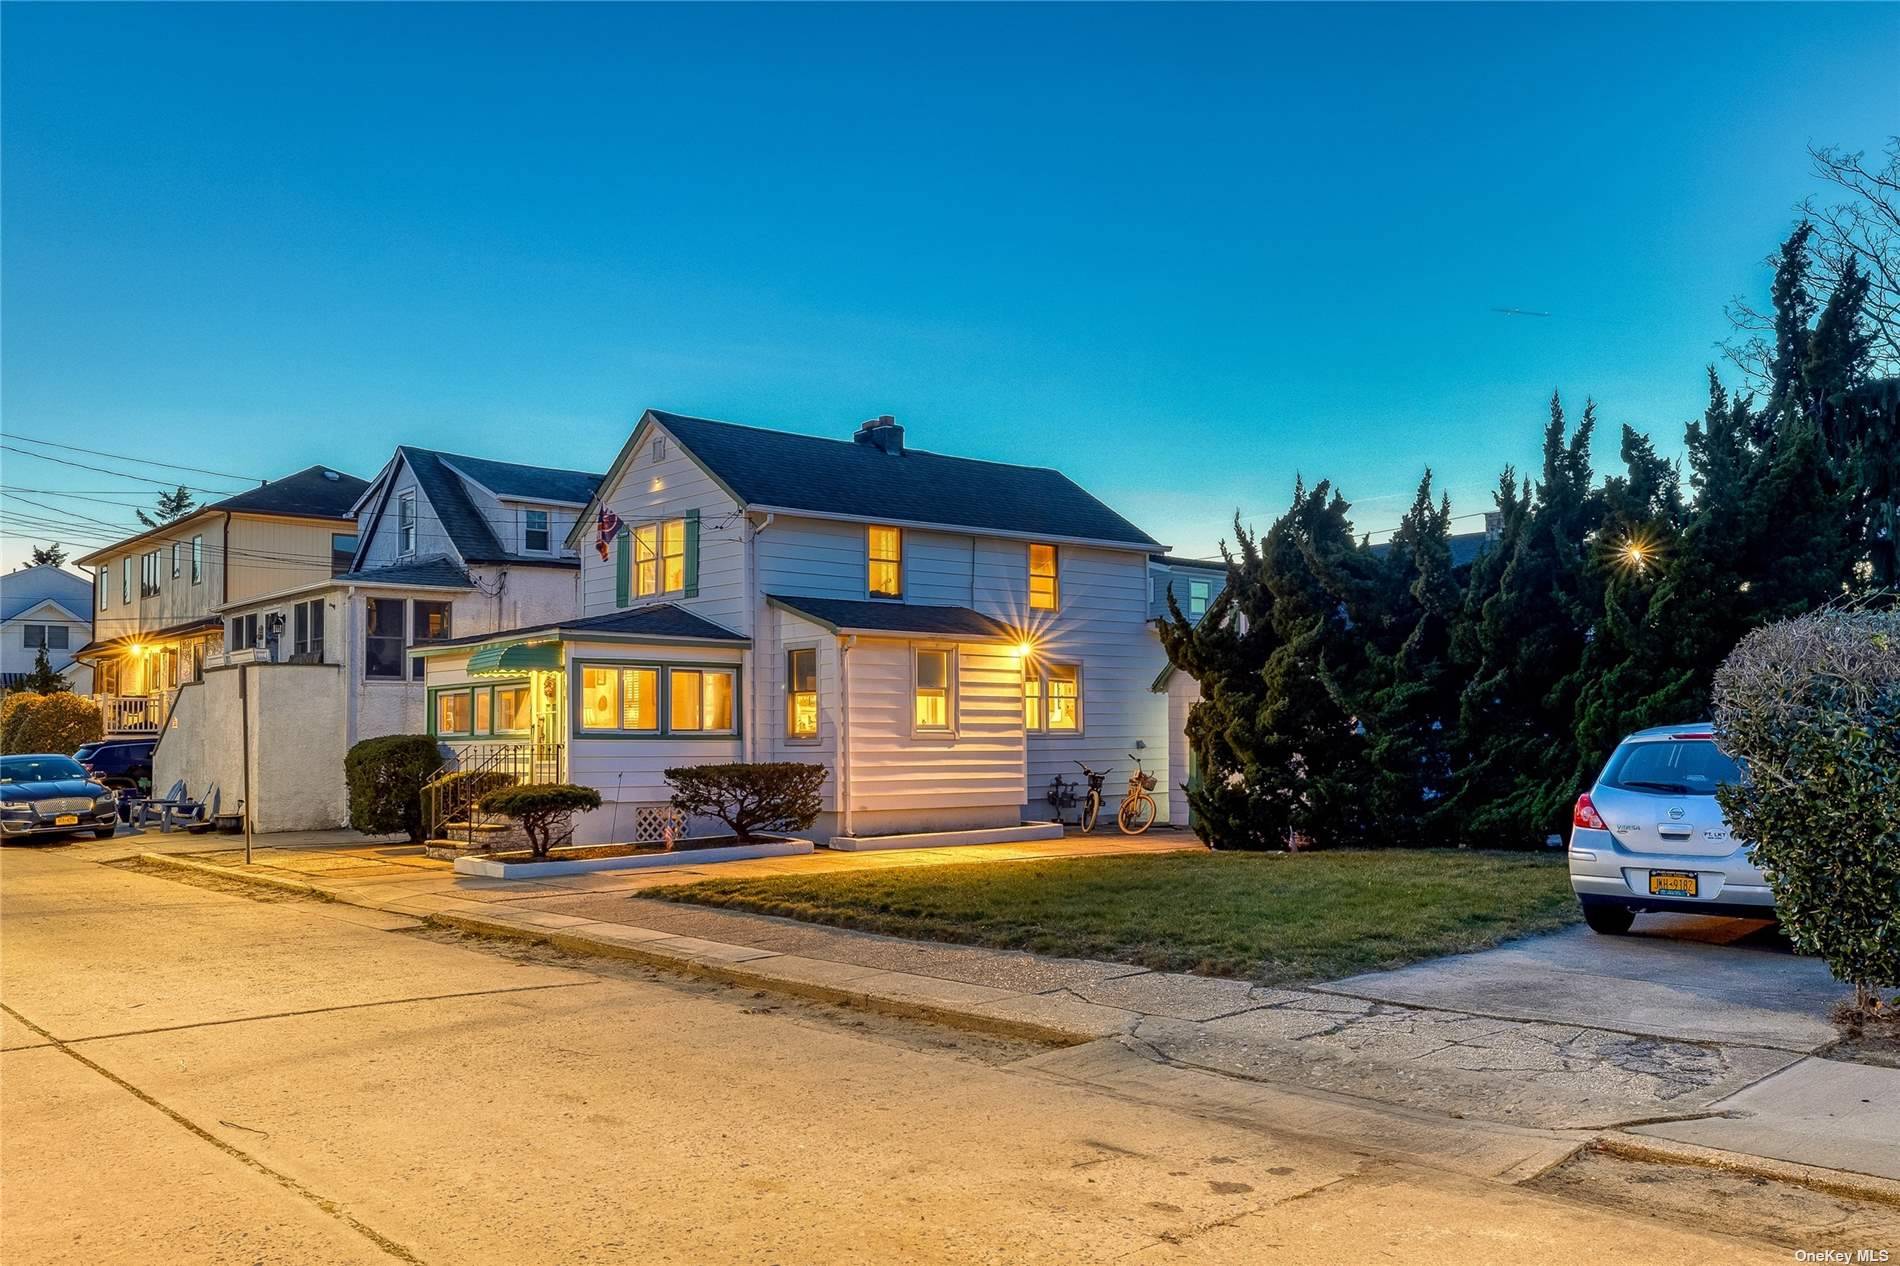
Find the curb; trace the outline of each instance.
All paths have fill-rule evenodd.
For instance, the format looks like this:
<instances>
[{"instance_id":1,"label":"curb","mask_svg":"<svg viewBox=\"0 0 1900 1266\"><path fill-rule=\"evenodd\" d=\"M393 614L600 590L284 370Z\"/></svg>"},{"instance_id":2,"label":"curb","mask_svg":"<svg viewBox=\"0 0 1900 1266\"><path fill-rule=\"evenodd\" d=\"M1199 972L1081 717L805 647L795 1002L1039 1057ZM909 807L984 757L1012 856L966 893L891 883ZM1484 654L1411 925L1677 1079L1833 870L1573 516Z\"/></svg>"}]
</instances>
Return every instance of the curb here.
<instances>
[{"instance_id":1,"label":"curb","mask_svg":"<svg viewBox=\"0 0 1900 1266\"><path fill-rule=\"evenodd\" d=\"M748 970L743 963L721 963L659 946L601 938L464 913L412 914L369 903L351 901L305 881L162 854L144 853L140 861L298 893L324 900L413 917L428 925L478 935L551 946L569 953L632 961L677 973L824 1002L861 1008L894 1017L927 1021L970 1032L1032 1041L1058 1046L1073 1046L1097 1039L1101 1034L1064 1029L1028 1021L986 1016L956 1008L833 985L790 979L777 974Z\"/></svg>"},{"instance_id":2,"label":"curb","mask_svg":"<svg viewBox=\"0 0 1900 1266\"><path fill-rule=\"evenodd\" d=\"M184 856L148 852L137 855L141 862L184 870L262 886L266 886L299 893L327 901L338 901L334 895L325 890L303 881L280 876L239 870L213 863L196 861Z\"/></svg>"},{"instance_id":3,"label":"curb","mask_svg":"<svg viewBox=\"0 0 1900 1266\"><path fill-rule=\"evenodd\" d=\"M1848 1171L1831 1169L1696 1145L1617 1132L1600 1134L1586 1148L1627 1160L1694 1166L1771 1180L1828 1194L1900 1207L1900 1181Z\"/></svg>"},{"instance_id":4,"label":"curb","mask_svg":"<svg viewBox=\"0 0 1900 1266\"><path fill-rule=\"evenodd\" d=\"M970 1032L1035 1041L1065 1047L1096 1040L1100 1034L1079 1032L1025 1021L985 1016L961 1009L898 998L839 985L828 985L749 970L744 964L722 963L672 951L656 945L608 940L556 929L525 926L509 921L455 913L440 913L420 917L428 924L469 933L551 946L569 953L627 960L677 973L828 1003L850 1006L900 1018L923 1020Z\"/></svg>"}]
</instances>

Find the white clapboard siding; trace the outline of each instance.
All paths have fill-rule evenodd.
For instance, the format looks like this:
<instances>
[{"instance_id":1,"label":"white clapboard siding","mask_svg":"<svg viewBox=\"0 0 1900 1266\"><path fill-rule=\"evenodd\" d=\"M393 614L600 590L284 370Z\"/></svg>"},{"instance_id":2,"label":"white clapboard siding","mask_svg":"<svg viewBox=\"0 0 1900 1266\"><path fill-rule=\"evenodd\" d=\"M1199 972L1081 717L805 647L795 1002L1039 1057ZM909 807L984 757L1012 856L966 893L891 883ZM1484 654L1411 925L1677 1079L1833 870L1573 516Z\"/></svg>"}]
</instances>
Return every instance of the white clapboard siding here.
<instances>
[{"instance_id":1,"label":"white clapboard siding","mask_svg":"<svg viewBox=\"0 0 1900 1266\"><path fill-rule=\"evenodd\" d=\"M766 739L755 748L772 760L822 764L831 772L820 792L824 813L837 811L838 751L843 720L839 672L839 647L837 638L824 628L782 609L770 608L761 624L762 636L753 660L760 679L758 733ZM816 739L794 739L788 735L786 652L795 647L811 647L817 650L819 705L819 731Z\"/></svg>"},{"instance_id":2,"label":"white clapboard siding","mask_svg":"<svg viewBox=\"0 0 1900 1266\"><path fill-rule=\"evenodd\" d=\"M1048 815L1047 788L1056 774L1074 782L1082 776L1076 761L1113 772L1104 792L1111 808L1118 803L1131 769L1130 752L1141 756L1144 768L1164 787L1171 783L1166 697L1150 688L1166 658L1147 620L1149 586L1146 559L1135 553L1064 546L1059 553L1060 605L1053 617L1038 612L1037 655L1048 662L1081 664L1082 733L1078 735L1028 735L1028 806L1032 817Z\"/></svg>"},{"instance_id":3,"label":"white clapboard siding","mask_svg":"<svg viewBox=\"0 0 1900 1266\"><path fill-rule=\"evenodd\" d=\"M755 537L759 585L762 593L858 600L866 598L866 541L864 525L779 515Z\"/></svg>"},{"instance_id":4,"label":"white clapboard siding","mask_svg":"<svg viewBox=\"0 0 1900 1266\"><path fill-rule=\"evenodd\" d=\"M912 669L910 642L862 639L845 656L845 672L849 679L849 780L851 810L869 812L1021 806L1024 794L1019 662L1009 648L967 643L958 648L958 734L953 737L912 737Z\"/></svg>"},{"instance_id":5,"label":"white clapboard siding","mask_svg":"<svg viewBox=\"0 0 1900 1266\"><path fill-rule=\"evenodd\" d=\"M745 526L735 501L669 438L664 460L652 462L652 432L636 450L605 497L605 504L630 527L644 522L682 517L693 508L700 512L699 584L696 598L686 599L677 594L632 599L631 606L670 600L734 631L750 634L753 605L748 601ZM595 533L590 527L580 539L582 615L591 616L616 611L616 565L611 549L606 560L599 558Z\"/></svg>"},{"instance_id":6,"label":"white clapboard siding","mask_svg":"<svg viewBox=\"0 0 1900 1266\"><path fill-rule=\"evenodd\" d=\"M1187 826L1190 811L1183 788L1188 781L1191 766L1186 728L1190 710L1201 698L1198 684L1184 672L1178 670L1171 675L1167 692L1169 715L1169 745L1171 778L1156 791L1157 799L1164 790L1169 793L1169 820L1180 826Z\"/></svg>"},{"instance_id":7,"label":"white clapboard siding","mask_svg":"<svg viewBox=\"0 0 1900 1266\"><path fill-rule=\"evenodd\" d=\"M656 803L670 799L671 791L664 779L664 769L678 766L743 760L742 739L738 737L704 738L668 736L647 738L587 737L573 732L573 690L578 689L581 678L577 661L675 664L682 663L741 663L739 651L653 646L631 647L621 643L566 643L570 697L567 701L570 734L568 760L570 781L597 789L607 803ZM741 698L748 686L741 680Z\"/></svg>"}]
</instances>

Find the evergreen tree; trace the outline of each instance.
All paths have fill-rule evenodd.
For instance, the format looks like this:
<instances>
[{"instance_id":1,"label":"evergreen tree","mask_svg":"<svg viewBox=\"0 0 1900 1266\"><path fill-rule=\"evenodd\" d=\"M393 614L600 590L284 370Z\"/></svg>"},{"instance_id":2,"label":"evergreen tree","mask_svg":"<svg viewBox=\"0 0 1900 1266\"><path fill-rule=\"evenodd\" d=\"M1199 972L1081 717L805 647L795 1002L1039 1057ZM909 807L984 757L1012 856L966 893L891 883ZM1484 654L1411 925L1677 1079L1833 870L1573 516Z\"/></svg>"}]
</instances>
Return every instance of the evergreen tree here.
<instances>
[{"instance_id":1,"label":"evergreen tree","mask_svg":"<svg viewBox=\"0 0 1900 1266\"><path fill-rule=\"evenodd\" d=\"M1370 686L1365 705L1358 713L1367 735L1371 814L1380 835L1398 843L1439 844L1449 839L1442 808L1454 782L1453 746L1461 681L1451 651L1461 598L1453 569L1449 529L1451 510L1448 498L1432 503L1432 474L1428 468L1384 556L1383 585L1388 596L1388 625L1400 638L1391 651L1373 650L1369 667Z\"/></svg>"},{"instance_id":2,"label":"evergreen tree","mask_svg":"<svg viewBox=\"0 0 1900 1266\"><path fill-rule=\"evenodd\" d=\"M190 491L181 485L172 491L159 493L154 511L149 516L144 510L135 510L135 515L146 528L154 528L176 521L191 512L195 507L195 501Z\"/></svg>"},{"instance_id":3,"label":"evergreen tree","mask_svg":"<svg viewBox=\"0 0 1900 1266\"><path fill-rule=\"evenodd\" d=\"M1471 587L1465 610L1470 675L1460 705L1460 783L1451 804L1464 844L1487 846L1531 846L1563 827L1576 792L1570 778L1577 764L1574 707L1580 683L1576 672L1599 605L1587 559L1601 512L1601 498L1592 488L1590 444L1595 425L1594 404L1588 404L1574 432L1568 428L1560 398L1553 393L1543 447L1543 468L1532 505L1484 577L1489 588Z\"/></svg>"},{"instance_id":4,"label":"evergreen tree","mask_svg":"<svg viewBox=\"0 0 1900 1266\"><path fill-rule=\"evenodd\" d=\"M35 694L50 694L70 690L70 684L63 674L52 668L46 646L41 646L38 650L33 669L21 679L18 689Z\"/></svg>"},{"instance_id":5,"label":"evergreen tree","mask_svg":"<svg viewBox=\"0 0 1900 1266\"><path fill-rule=\"evenodd\" d=\"M31 552L30 565L34 566L45 565L61 566L66 562L67 553L59 543L55 542L45 546L34 546Z\"/></svg>"}]
</instances>

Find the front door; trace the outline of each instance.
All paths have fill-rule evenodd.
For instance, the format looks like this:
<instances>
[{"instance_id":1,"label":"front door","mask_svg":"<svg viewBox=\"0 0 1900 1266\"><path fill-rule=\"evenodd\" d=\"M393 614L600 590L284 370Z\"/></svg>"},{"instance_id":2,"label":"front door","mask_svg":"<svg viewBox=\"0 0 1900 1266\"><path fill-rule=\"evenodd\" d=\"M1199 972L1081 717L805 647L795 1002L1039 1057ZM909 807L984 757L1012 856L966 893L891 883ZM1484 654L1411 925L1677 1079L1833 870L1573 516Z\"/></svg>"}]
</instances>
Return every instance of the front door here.
<instances>
[{"instance_id":1,"label":"front door","mask_svg":"<svg viewBox=\"0 0 1900 1266\"><path fill-rule=\"evenodd\" d=\"M557 672L535 673L532 682L534 700L533 738L535 753L536 780L544 781L564 781L563 757L564 713L564 674Z\"/></svg>"}]
</instances>

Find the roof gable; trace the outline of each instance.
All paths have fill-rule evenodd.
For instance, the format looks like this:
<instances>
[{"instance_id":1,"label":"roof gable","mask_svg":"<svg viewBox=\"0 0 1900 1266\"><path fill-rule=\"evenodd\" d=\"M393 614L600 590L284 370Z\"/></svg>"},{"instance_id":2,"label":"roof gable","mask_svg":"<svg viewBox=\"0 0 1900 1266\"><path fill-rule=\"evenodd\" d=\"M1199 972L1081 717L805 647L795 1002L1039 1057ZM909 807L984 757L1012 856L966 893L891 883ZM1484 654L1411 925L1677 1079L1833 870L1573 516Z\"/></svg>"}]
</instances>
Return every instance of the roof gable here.
<instances>
[{"instance_id":1,"label":"roof gable","mask_svg":"<svg viewBox=\"0 0 1900 1266\"><path fill-rule=\"evenodd\" d=\"M83 621L90 617L81 613L90 611L93 589L90 581L53 564L39 564L0 575L0 619L9 620L50 600L73 614L74 618Z\"/></svg>"},{"instance_id":2,"label":"roof gable","mask_svg":"<svg viewBox=\"0 0 1900 1266\"><path fill-rule=\"evenodd\" d=\"M493 461L402 445L376 482L381 491L359 544L353 568L362 568L372 536L380 530L402 468L408 468L459 559L465 564L506 563L574 567L576 561L557 556L514 554L504 545L468 490L470 481L497 497L578 504L590 499L601 477L587 473Z\"/></svg>"}]
</instances>

